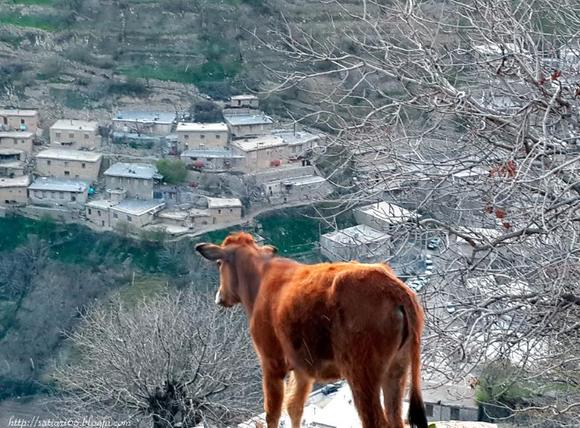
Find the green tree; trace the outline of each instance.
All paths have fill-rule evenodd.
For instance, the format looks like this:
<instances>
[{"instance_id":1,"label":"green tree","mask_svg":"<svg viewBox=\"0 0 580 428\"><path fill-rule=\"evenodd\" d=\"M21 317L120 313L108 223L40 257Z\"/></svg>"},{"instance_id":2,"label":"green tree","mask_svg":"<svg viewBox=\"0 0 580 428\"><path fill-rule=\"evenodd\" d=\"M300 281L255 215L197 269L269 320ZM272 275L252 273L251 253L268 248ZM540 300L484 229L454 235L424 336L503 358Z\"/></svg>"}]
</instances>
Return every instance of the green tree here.
<instances>
[{"instance_id":1,"label":"green tree","mask_svg":"<svg viewBox=\"0 0 580 428\"><path fill-rule=\"evenodd\" d=\"M180 160L162 159L157 162L156 165L160 174L162 175L165 182L169 184L177 184L182 183L186 180L187 176L187 171L185 163Z\"/></svg>"}]
</instances>

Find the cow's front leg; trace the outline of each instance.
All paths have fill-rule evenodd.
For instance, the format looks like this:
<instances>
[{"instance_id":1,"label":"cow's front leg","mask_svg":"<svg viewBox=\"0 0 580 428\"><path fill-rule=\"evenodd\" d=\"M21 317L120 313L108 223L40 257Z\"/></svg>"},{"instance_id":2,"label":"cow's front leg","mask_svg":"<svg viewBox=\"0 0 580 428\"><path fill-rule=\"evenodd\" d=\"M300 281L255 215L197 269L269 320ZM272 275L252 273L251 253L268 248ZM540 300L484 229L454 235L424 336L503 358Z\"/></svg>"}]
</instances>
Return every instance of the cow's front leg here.
<instances>
[{"instance_id":1,"label":"cow's front leg","mask_svg":"<svg viewBox=\"0 0 580 428\"><path fill-rule=\"evenodd\" d=\"M284 393L284 376L277 373L265 371L263 376L264 407L266 415L267 428L278 428L279 421L281 416Z\"/></svg>"}]
</instances>

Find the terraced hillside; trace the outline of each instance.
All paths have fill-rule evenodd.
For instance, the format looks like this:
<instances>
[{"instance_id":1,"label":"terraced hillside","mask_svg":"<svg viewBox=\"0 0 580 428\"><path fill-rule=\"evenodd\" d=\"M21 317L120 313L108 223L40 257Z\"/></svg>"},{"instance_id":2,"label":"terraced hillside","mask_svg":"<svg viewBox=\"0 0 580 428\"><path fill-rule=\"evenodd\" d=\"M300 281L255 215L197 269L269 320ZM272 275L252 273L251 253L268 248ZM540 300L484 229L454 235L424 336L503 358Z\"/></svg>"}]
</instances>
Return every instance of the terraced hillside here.
<instances>
[{"instance_id":1,"label":"terraced hillside","mask_svg":"<svg viewBox=\"0 0 580 428\"><path fill-rule=\"evenodd\" d=\"M40 108L46 119L70 115L95 118L108 117L117 105L135 104L160 105L172 108L186 108L198 90L216 97L227 97L233 91L268 86L268 69L284 69L286 60L263 46L255 35L275 41L269 30L280 26L283 16L317 34L332 32L331 17L334 25L348 26L348 17L329 4L302 0L1 0L0 5L0 105L33 106Z\"/></svg>"}]
</instances>

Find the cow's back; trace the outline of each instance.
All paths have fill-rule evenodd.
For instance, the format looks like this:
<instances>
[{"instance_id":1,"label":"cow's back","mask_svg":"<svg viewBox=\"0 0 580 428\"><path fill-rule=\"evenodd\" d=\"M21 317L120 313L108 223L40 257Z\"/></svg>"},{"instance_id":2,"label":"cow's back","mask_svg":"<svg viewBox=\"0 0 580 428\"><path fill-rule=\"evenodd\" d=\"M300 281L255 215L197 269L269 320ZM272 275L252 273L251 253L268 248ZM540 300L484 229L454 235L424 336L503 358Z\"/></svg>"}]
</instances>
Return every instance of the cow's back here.
<instances>
[{"instance_id":1,"label":"cow's back","mask_svg":"<svg viewBox=\"0 0 580 428\"><path fill-rule=\"evenodd\" d=\"M383 335L386 326L396 323L398 314L393 311L392 287L398 288L401 284L389 284L389 272L379 265L366 265L355 263L338 263L334 264L302 265L289 274L282 269L266 277L263 286L264 294L259 311L263 316L262 328L271 328L271 332L257 332L277 342L271 349L278 347L278 352L282 351L291 368L300 368L319 380L341 377L340 366L345 357L344 352L352 352L352 346L363 346L370 341L381 342L379 335Z\"/></svg>"}]
</instances>

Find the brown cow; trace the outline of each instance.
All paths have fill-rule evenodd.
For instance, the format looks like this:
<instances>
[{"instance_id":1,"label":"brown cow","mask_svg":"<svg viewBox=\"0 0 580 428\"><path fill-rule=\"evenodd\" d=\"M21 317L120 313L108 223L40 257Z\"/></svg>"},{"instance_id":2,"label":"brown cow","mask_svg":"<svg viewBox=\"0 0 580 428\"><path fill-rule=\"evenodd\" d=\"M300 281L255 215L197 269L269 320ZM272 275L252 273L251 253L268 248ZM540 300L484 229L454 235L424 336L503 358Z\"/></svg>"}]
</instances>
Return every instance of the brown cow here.
<instances>
[{"instance_id":1,"label":"brown cow","mask_svg":"<svg viewBox=\"0 0 580 428\"><path fill-rule=\"evenodd\" d=\"M328 381L345 378L350 385L356 407L364 428L403 428L402 402L408 372L411 367L410 402L408 420L412 427L427 428L427 422L420 389L420 344L424 315L414 293L384 264L342 263L307 265L276 256L272 246L258 246L248 233L236 233L226 238L221 246L205 243L195 246L201 255L217 262L220 272L220 285L215 302L227 307L241 302L249 318L251 336L260 359L263 375L264 404L268 428L278 427L284 396L284 379L290 370L294 371L293 390L286 406L294 428L300 427L304 404L314 382ZM385 410L381 408L380 395L382 388Z\"/></svg>"}]
</instances>

